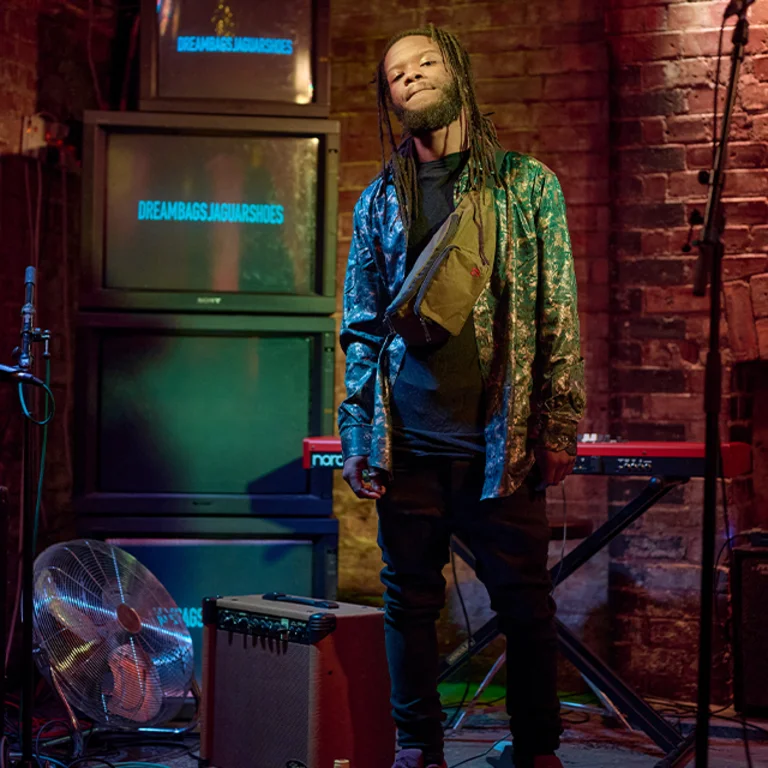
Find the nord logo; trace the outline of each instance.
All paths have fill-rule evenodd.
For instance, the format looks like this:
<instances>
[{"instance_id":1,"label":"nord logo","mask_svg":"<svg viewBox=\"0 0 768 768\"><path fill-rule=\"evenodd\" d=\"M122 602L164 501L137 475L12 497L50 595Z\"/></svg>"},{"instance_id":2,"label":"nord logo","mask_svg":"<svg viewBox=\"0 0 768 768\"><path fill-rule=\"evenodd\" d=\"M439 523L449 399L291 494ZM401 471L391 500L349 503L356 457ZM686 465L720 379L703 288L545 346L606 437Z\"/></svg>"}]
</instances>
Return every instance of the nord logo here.
<instances>
[{"instance_id":1,"label":"nord logo","mask_svg":"<svg viewBox=\"0 0 768 768\"><path fill-rule=\"evenodd\" d=\"M311 460L311 467L324 467L343 468L343 459L342 454L333 452L335 453L313 453Z\"/></svg>"},{"instance_id":2,"label":"nord logo","mask_svg":"<svg viewBox=\"0 0 768 768\"><path fill-rule=\"evenodd\" d=\"M196 298L198 304L209 305L219 305L222 301L222 297L212 297L200 296Z\"/></svg>"}]
</instances>

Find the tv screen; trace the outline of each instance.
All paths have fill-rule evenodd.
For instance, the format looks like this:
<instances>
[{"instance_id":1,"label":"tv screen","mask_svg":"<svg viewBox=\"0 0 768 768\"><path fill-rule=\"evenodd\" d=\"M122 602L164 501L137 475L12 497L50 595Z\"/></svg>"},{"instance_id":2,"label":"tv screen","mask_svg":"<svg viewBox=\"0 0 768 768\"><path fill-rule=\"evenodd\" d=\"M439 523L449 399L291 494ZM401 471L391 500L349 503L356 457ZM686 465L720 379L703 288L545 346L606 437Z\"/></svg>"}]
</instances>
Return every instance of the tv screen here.
<instances>
[{"instance_id":1,"label":"tv screen","mask_svg":"<svg viewBox=\"0 0 768 768\"><path fill-rule=\"evenodd\" d=\"M147 309L314 312L333 312L337 179L335 124L319 121L281 121L265 119L206 118L174 115L168 121L156 114L132 118L89 115L89 145L85 160L86 186L84 225L85 282L81 306Z\"/></svg>"},{"instance_id":2,"label":"tv screen","mask_svg":"<svg viewBox=\"0 0 768 768\"><path fill-rule=\"evenodd\" d=\"M274 591L295 595L312 596L314 547L311 539L279 540L265 540L237 538L226 540L110 538L108 542L123 549L134 556L158 578L176 603L192 637L196 679L202 683L202 602L204 598L216 595L234 595L257 594Z\"/></svg>"},{"instance_id":3,"label":"tv screen","mask_svg":"<svg viewBox=\"0 0 768 768\"><path fill-rule=\"evenodd\" d=\"M328 0L284 0L275 4L245 0L144 0L142 8L142 108L152 108L152 101L161 101L165 110L173 102L196 106L187 110L225 111L227 105L241 113L327 116L328 112L327 80Z\"/></svg>"},{"instance_id":4,"label":"tv screen","mask_svg":"<svg viewBox=\"0 0 768 768\"><path fill-rule=\"evenodd\" d=\"M200 292L245 292L308 295L314 292L317 225L318 139L301 137L226 137L130 134L112 134L107 139L106 234L105 287L114 289L165 290Z\"/></svg>"},{"instance_id":5,"label":"tv screen","mask_svg":"<svg viewBox=\"0 0 768 768\"><path fill-rule=\"evenodd\" d=\"M303 438L327 426L331 387L328 377L333 355L333 319L317 318L298 325L295 318L226 318L229 323L209 324L184 322L184 318L153 318L130 316L99 326L96 318L87 318L92 325L81 335L82 361L79 376L87 393L78 433L82 441L78 453L88 456L82 493L97 505L120 499L121 508L139 513L148 500L161 498L176 511L254 513L262 515L308 514L297 501L293 508L286 498L313 495L301 462Z\"/></svg>"}]
</instances>

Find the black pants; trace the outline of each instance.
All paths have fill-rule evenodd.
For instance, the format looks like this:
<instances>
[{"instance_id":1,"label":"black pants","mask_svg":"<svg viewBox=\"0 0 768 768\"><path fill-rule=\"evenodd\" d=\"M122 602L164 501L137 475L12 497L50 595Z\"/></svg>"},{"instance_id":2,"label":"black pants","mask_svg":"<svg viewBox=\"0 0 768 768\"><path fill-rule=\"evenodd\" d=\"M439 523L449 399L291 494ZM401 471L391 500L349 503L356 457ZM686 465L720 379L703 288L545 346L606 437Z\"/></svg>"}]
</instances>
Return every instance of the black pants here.
<instances>
[{"instance_id":1,"label":"black pants","mask_svg":"<svg viewBox=\"0 0 768 768\"><path fill-rule=\"evenodd\" d=\"M379 543L385 565L380 576L385 587L385 617L386 647L392 686L391 699L400 748L421 748L430 759L439 762L443 751L442 711L437 689L438 661L436 622L445 600L445 580L441 572L449 560L449 538L454 531L475 555L477 576L485 585L507 641L507 709L516 753L542 754L556 750L562 730L557 693L557 638L553 620L555 609L547 566L549 531L545 511L545 494L535 491L532 477L513 496L480 501L483 473L483 462L413 459L406 468L396 468L384 496L376 503L379 515Z\"/></svg>"}]
</instances>

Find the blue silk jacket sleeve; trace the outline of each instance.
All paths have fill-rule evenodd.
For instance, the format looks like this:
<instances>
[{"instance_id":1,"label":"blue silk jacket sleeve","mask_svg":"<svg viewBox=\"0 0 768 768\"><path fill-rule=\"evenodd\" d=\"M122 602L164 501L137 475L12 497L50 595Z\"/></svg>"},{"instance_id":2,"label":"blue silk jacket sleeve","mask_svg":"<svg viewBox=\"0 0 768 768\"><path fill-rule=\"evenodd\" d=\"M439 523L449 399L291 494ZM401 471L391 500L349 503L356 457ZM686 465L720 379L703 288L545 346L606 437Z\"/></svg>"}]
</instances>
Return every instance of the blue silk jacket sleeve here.
<instances>
[{"instance_id":1,"label":"blue silk jacket sleeve","mask_svg":"<svg viewBox=\"0 0 768 768\"><path fill-rule=\"evenodd\" d=\"M352 239L345 278L340 339L341 347L346 356L345 380L346 396L338 410L338 423L344 459L354 455L370 455L374 394L379 354L386 335L382 316L386 306L383 286L376 263L374 250L370 241L370 230L358 204L354 210Z\"/></svg>"},{"instance_id":2,"label":"blue silk jacket sleeve","mask_svg":"<svg viewBox=\"0 0 768 768\"><path fill-rule=\"evenodd\" d=\"M577 424L584 414L586 401L583 360L581 354L576 281L563 194L556 175L547 169L543 175L537 217L537 235L540 259L540 304L537 354L542 385L540 408L541 428L537 442L546 448L557 451L565 449L575 452Z\"/></svg>"}]
</instances>

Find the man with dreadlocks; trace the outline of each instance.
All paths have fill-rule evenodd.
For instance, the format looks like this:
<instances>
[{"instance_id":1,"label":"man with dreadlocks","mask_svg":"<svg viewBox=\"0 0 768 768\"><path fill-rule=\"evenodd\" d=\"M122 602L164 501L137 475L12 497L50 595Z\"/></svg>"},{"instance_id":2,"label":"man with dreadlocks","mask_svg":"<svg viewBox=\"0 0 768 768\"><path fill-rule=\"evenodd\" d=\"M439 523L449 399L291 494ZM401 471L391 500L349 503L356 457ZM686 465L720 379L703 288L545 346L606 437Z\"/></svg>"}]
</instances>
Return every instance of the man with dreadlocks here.
<instances>
[{"instance_id":1,"label":"man with dreadlocks","mask_svg":"<svg viewBox=\"0 0 768 768\"><path fill-rule=\"evenodd\" d=\"M346 355L346 397L338 412L344 462L343 476L358 497L377 500L386 610L386 646L392 686L391 698L400 749L395 768L425 768L444 765L442 714L437 688L438 652L435 623L444 604L443 568L449 561L449 536L455 532L472 551L507 641L507 696L516 768L552 768L563 765L554 754L562 731L556 687L556 636L547 555L549 535L543 487L561 482L572 469L576 450L576 427L585 405L574 272L562 193L555 174L533 158L512 152L501 153L493 124L478 110L468 56L454 36L433 26L400 34L389 43L377 72L380 138L392 150L380 173L357 201L344 293L341 345ZM411 346L389 328L383 317L422 249L467 193L491 183L497 227L494 269L460 334L427 346ZM393 111L404 128L402 141L396 145L388 110Z\"/></svg>"}]
</instances>

